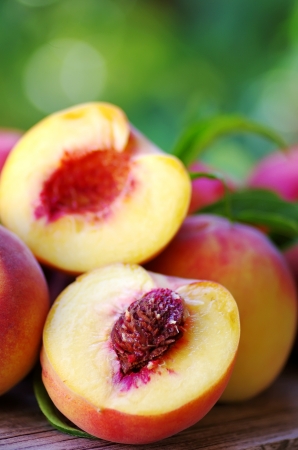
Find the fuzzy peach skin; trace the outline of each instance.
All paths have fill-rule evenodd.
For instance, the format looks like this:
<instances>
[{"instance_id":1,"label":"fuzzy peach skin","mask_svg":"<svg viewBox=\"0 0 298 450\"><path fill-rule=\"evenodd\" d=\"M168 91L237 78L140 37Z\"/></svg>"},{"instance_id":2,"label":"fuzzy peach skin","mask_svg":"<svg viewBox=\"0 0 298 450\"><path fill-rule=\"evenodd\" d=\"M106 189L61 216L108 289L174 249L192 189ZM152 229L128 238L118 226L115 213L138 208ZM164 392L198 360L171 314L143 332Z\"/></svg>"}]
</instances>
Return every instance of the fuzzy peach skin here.
<instances>
[{"instance_id":1,"label":"fuzzy peach skin","mask_svg":"<svg viewBox=\"0 0 298 450\"><path fill-rule=\"evenodd\" d=\"M227 219L211 215L203 214L186 218L178 233L166 249L145 267L151 270L173 276L189 277L212 280L225 286L232 294L238 305L241 324L241 338L234 371L227 387L221 398L226 401L242 401L255 396L269 386L276 378L284 367L292 346L297 324L297 300L293 279L282 255L263 233L250 226L231 222Z\"/></svg>"},{"instance_id":2,"label":"fuzzy peach skin","mask_svg":"<svg viewBox=\"0 0 298 450\"><path fill-rule=\"evenodd\" d=\"M159 440L174 434L194 424L208 412L223 392L231 373L239 340L240 330L238 310L234 299L226 289L216 283L173 278L147 272L141 266L118 263L97 269L81 276L61 293L51 309L44 328L41 358L43 382L53 402L62 413L79 427L97 437L118 443L143 444ZM157 360L138 371L125 375L121 374L119 360L111 344L111 331L115 322L131 303L153 289L163 287L173 289L183 297L189 315L184 324L184 334L168 351Z\"/></svg>"},{"instance_id":3,"label":"fuzzy peach skin","mask_svg":"<svg viewBox=\"0 0 298 450\"><path fill-rule=\"evenodd\" d=\"M44 119L25 134L8 157L0 180L0 213L3 224L20 236L40 261L51 266L71 273L78 274L99 266L118 261L137 263L144 262L158 253L174 236L187 213L191 192L190 178L185 168L177 158L161 151L131 126L122 110L113 105L105 103L90 103L77 106L54 114Z\"/></svg>"},{"instance_id":4,"label":"fuzzy peach skin","mask_svg":"<svg viewBox=\"0 0 298 450\"><path fill-rule=\"evenodd\" d=\"M0 395L6 392L28 374L37 360L40 350L43 326L49 309L49 296L46 282L40 267L31 252L19 238L11 232L0 226L0 328L1 332L0 349Z\"/></svg>"}]
</instances>

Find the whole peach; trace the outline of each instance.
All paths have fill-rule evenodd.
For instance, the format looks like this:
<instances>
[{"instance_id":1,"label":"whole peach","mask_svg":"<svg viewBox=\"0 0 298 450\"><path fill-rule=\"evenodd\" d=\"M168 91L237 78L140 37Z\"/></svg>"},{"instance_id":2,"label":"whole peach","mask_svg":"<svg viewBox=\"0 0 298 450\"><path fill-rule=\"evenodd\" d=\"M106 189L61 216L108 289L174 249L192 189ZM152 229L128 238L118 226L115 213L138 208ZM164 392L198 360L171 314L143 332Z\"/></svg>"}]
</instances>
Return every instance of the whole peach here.
<instances>
[{"instance_id":1,"label":"whole peach","mask_svg":"<svg viewBox=\"0 0 298 450\"><path fill-rule=\"evenodd\" d=\"M41 341L43 327L49 308L49 297L47 285L42 270L31 252L19 238L11 232L0 225L0 328L1 332L0 351L0 395L6 392L26 376L33 367L38 357Z\"/></svg>"},{"instance_id":2,"label":"whole peach","mask_svg":"<svg viewBox=\"0 0 298 450\"><path fill-rule=\"evenodd\" d=\"M235 366L231 379L222 397L225 401L238 401L250 398L261 392L271 384L279 374L287 361L296 334L297 310L296 293L293 278L281 253L262 232L250 226L231 222L225 218L201 214L187 218L173 241L158 257L147 265L148 269L168 275L216 281L226 287L233 295L239 308L241 327L241 338Z\"/></svg>"}]
</instances>

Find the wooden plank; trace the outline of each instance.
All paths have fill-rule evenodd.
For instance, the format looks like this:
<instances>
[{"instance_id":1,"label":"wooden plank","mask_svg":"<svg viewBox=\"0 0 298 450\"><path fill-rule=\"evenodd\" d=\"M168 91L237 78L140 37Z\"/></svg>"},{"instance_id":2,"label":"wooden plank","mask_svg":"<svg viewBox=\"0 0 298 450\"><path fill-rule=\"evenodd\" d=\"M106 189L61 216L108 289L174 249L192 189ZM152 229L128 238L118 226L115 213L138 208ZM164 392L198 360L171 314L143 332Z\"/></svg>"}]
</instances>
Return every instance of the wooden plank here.
<instances>
[{"instance_id":1,"label":"wooden plank","mask_svg":"<svg viewBox=\"0 0 298 450\"><path fill-rule=\"evenodd\" d=\"M49 425L39 409L33 394L31 376L27 377L24 381L0 399L0 449L11 450L33 449L68 450L106 449L113 450L137 450L144 449L187 450L198 449L221 450L279 450L298 449L298 367L291 364L268 390L252 400L238 404L218 404L197 424L170 438L149 445L139 446L132 446L112 443L101 440L94 440L70 436L57 431Z\"/></svg>"}]
</instances>

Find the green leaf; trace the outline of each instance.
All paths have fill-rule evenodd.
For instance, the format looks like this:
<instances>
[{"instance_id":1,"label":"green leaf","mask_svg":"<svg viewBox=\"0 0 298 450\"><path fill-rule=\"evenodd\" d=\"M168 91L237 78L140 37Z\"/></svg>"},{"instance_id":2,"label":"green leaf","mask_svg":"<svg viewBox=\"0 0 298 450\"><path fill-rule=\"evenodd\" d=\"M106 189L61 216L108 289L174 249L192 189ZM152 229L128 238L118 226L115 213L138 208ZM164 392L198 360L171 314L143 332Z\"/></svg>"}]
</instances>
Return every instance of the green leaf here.
<instances>
[{"instance_id":1,"label":"green leaf","mask_svg":"<svg viewBox=\"0 0 298 450\"><path fill-rule=\"evenodd\" d=\"M43 384L41 377L41 370L39 366L35 371L34 378L34 384L33 384L35 396L40 409L48 421L53 427L62 432L75 436L87 438L97 439L97 438L71 425L70 424L67 418L63 416L55 406L49 396Z\"/></svg>"},{"instance_id":2,"label":"green leaf","mask_svg":"<svg viewBox=\"0 0 298 450\"><path fill-rule=\"evenodd\" d=\"M188 172L191 179L192 180L198 179L201 178L206 178L210 179L217 180L221 181L223 184L224 186L226 183L224 177L220 174L216 172L190 172L192 171Z\"/></svg>"},{"instance_id":3,"label":"green leaf","mask_svg":"<svg viewBox=\"0 0 298 450\"><path fill-rule=\"evenodd\" d=\"M241 116L233 115L222 115L200 121L190 126L182 134L172 152L175 155L187 166L198 159L202 152L218 138L227 135L245 132L252 133L270 141L277 145L281 149L285 149L287 144L275 131L270 128Z\"/></svg>"},{"instance_id":4,"label":"green leaf","mask_svg":"<svg viewBox=\"0 0 298 450\"><path fill-rule=\"evenodd\" d=\"M280 198L276 193L262 189L248 189L246 190L230 193L229 192L230 212L233 220L260 226L265 226L271 234L292 238L298 238L298 203L288 202ZM226 200L227 199L223 198L219 201L200 209L199 213L211 213L227 217Z\"/></svg>"}]
</instances>

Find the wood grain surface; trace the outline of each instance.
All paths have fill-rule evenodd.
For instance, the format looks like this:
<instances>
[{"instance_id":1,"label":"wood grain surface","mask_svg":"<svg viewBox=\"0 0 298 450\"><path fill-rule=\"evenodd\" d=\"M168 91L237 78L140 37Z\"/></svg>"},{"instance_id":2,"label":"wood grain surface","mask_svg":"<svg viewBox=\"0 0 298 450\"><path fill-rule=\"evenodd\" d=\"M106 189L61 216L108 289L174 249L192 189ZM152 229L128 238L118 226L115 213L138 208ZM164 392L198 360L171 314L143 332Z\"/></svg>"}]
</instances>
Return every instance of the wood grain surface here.
<instances>
[{"instance_id":1,"label":"wood grain surface","mask_svg":"<svg viewBox=\"0 0 298 450\"><path fill-rule=\"evenodd\" d=\"M33 449L73 450L94 449L122 450L153 449L180 450L206 449L219 450L225 449L232 450L275 450L298 449L298 365L291 363L286 368L281 375L272 386L259 396L249 401L238 404L217 404L200 422L188 429L170 438L152 444L140 446L117 444L101 440L95 440L70 436L55 430L47 421L40 411L33 394L32 383L32 377L28 376L25 380L12 390L0 398L0 448L10 450Z\"/></svg>"}]
</instances>

